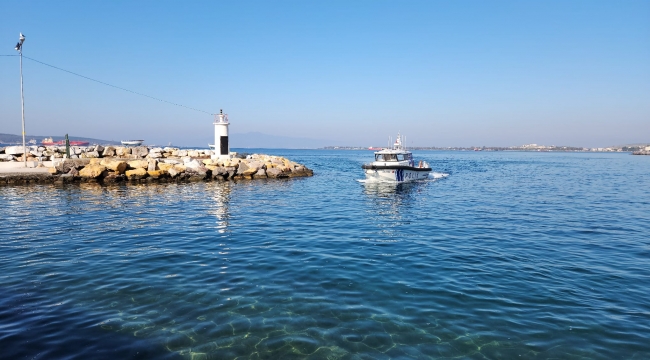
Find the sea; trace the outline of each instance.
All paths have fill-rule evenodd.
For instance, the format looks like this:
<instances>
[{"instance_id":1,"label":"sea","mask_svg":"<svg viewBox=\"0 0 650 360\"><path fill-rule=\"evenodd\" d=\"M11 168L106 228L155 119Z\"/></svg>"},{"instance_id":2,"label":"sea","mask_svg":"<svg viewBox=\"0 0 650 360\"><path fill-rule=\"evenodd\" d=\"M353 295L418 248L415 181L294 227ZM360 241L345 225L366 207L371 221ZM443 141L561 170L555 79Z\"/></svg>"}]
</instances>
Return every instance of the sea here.
<instances>
[{"instance_id":1,"label":"sea","mask_svg":"<svg viewBox=\"0 0 650 360\"><path fill-rule=\"evenodd\" d=\"M428 181L400 185L364 183L361 165L372 160L372 151L241 149L245 152L285 156L314 170L313 178L174 184L110 185L89 184L0 186L0 359L650 359L650 157L611 153L413 151L416 160L427 160L434 172Z\"/></svg>"}]
</instances>

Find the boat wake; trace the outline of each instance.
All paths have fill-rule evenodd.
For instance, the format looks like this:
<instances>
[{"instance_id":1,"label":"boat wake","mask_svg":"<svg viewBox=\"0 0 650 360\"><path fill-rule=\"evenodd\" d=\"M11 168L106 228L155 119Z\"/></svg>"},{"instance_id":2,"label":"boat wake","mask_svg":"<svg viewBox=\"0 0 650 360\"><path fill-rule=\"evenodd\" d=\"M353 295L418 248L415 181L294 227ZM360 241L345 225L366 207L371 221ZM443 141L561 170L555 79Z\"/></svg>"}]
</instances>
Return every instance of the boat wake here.
<instances>
[{"instance_id":1,"label":"boat wake","mask_svg":"<svg viewBox=\"0 0 650 360\"><path fill-rule=\"evenodd\" d=\"M448 177L450 175L447 173L443 173L431 172L430 174L429 172L428 180L436 180Z\"/></svg>"}]
</instances>

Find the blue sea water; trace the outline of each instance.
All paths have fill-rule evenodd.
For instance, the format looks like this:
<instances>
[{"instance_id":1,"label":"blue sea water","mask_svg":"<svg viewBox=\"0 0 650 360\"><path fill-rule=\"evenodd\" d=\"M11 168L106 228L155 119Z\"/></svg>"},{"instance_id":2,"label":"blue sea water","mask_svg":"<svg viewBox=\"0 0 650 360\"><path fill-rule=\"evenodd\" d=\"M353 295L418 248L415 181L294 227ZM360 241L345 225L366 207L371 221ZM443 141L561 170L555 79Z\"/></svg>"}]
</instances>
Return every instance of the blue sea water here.
<instances>
[{"instance_id":1,"label":"blue sea water","mask_svg":"<svg viewBox=\"0 0 650 360\"><path fill-rule=\"evenodd\" d=\"M370 151L258 150L264 153L286 156L315 170L315 177L281 180L182 184L101 186L97 184L0 187L1 222L0 233L0 358L57 359L163 358L168 359L644 359L650 358L650 157L599 153L415 152L416 159L425 159L437 173L449 176L421 183L383 186L358 182L363 176L360 166L373 156Z\"/></svg>"}]
</instances>

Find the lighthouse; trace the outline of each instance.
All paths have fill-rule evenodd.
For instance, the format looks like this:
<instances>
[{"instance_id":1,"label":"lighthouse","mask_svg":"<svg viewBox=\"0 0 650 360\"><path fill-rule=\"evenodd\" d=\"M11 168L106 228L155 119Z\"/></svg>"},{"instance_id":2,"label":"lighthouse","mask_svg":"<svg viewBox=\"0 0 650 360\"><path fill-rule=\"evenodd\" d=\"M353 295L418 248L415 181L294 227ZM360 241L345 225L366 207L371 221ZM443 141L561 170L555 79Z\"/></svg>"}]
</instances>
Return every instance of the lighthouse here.
<instances>
[{"instance_id":1,"label":"lighthouse","mask_svg":"<svg viewBox=\"0 0 650 360\"><path fill-rule=\"evenodd\" d=\"M229 145L228 136L228 127L229 123L227 114L223 114L223 110L220 110L220 114L215 114L214 127L215 140L214 141L214 154L211 159L229 159L230 157Z\"/></svg>"}]
</instances>

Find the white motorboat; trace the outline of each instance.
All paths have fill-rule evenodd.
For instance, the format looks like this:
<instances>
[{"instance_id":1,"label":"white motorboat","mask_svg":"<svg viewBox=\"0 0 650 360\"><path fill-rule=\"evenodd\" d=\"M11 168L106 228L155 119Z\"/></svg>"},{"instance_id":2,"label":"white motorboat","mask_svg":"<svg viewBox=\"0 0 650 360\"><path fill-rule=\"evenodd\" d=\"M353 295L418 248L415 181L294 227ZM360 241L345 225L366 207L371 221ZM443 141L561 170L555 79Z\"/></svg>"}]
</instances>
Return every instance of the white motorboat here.
<instances>
[{"instance_id":1,"label":"white motorboat","mask_svg":"<svg viewBox=\"0 0 650 360\"><path fill-rule=\"evenodd\" d=\"M397 138L392 148L386 148L374 153L375 157L375 161L369 164L362 165L366 175L366 179L370 181L391 182L407 182L427 179L431 170L428 163L424 161L419 161L416 165L411 152L405 149L402 136L398 134Z\"/></svg>"},{"instance_id":2,"label":"white motorboat","mask_svg":"<svg viewBox=\"0 0 650 360\"><path fill-rule=\"evenodd\" d=\"M145 140L123 140L121 141L122 145L129 146L137 146L141 145L144 141Z\"/></svg>"}]
</instances>

